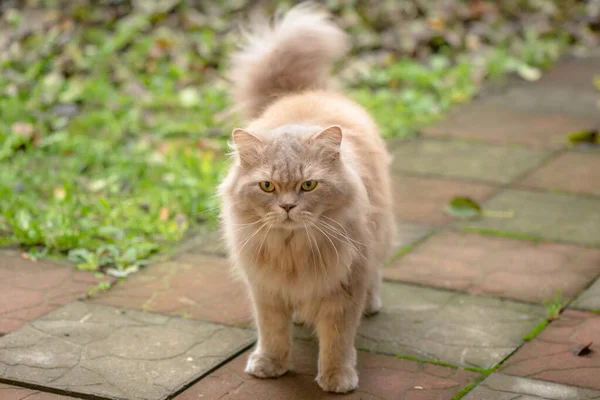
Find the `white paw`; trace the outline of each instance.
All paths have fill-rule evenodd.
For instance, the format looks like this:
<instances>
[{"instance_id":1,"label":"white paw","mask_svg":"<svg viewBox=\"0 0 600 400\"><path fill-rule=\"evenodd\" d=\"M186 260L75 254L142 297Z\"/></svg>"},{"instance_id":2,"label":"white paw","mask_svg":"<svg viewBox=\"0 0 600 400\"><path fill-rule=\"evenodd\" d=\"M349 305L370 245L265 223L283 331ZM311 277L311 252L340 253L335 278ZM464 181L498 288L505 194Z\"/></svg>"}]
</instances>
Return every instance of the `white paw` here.
<instances>
[{"instance_id":1,"label":"white paw","mask_svg":"<svg viewBox=\"0 0 600 400\"><path fill-rule=\"evenodd\" d=\"M356 370L353 368L344 368L324 372L319 374L316 379L320 387L325 391L339 393L346 393L355 390L358 386L358 376Z\"/></svg>"},{"instance_id":2,"label":"white paw","mask_svg":"<svg viewBox=\"0 0 600 400\"><path fill-rule=\"evenodd\" d=\"M292 320L295 325L303 325L304 323L304 322L301 318L297 312L294 312L292 316Z\"/></svg>"},{"instance_id":3,"label":"white paw","mask_svg":"<svg viewBox=\"0 0 600 400\"><path fill-rule=\"evenodd\" d=\"M279 361L264 354L253 352L248 359L245 370L246 373L259 378L273 378L281 376L288 371L287 365Z\"/></svg>"},{"instance_id":4,"label":"white paw","mask_svg":"<svg viewBox=\"0 0 600 400\"><path fill-rule=\"evenodd\" d=\"M382 306L382 302L380 296L378 295L370 295L367 299L364 310L363 314L366 316L371 316L377 314L380 310Z\"/></svg>"}]
</instances>

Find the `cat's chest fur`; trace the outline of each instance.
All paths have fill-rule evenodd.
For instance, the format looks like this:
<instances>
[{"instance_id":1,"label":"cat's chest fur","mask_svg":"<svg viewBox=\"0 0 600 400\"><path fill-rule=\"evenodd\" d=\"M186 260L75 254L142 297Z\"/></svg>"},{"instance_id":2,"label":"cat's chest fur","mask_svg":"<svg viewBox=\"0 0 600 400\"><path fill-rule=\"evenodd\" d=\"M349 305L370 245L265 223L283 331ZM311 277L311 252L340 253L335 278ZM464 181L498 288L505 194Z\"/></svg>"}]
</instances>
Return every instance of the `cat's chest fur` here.
<instances>
[{"instance_id":1,"label":"cat's chest fur","mask_svg":"<svg viewBox=\"0 0 600 400\"><path fill-rule=\"evenodd\" d=\"M255 244L256 248L246 251L246 262L248 277L268 290L279 292L284 297L293 302L325 295L340 284L347 281L352 263L357 256L356 248L347 241L330 235L327 237L318 231L295 230L270 232L262 243L259 239Z\"/></svg>"}]
</instances>

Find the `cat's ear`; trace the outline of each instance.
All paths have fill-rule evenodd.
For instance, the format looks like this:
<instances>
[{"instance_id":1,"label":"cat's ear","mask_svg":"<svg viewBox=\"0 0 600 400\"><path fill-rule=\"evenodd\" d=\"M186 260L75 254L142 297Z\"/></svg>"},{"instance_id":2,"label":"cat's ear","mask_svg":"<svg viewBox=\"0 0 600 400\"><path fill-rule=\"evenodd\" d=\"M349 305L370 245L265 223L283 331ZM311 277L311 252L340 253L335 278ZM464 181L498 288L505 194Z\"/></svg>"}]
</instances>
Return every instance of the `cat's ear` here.
<instances>
[{"instance_id":1,"label":"cat's ear","mask_svg":"<svg viewBox=\"0 0 600 400\"><path fill-rule=\"evenodd\" d=\"M339 126L333 125L316 134L311 137L311 141L315 144L319 145L322 149L324 154L333 160L338 159L343 136L342 130Z\"/></svg>"},{"instance_id":2,"label":"cat's ear","mask_svg":"<svg viewBox=\"0 0 600 400\"><path fill-rule=\"evenodd\" d=\"M245 165L250 165L258 160L260 153L260 149L262 142L258 137L251 133L239 128L235 128L232 133L232 137L236 151L242 164Z\"/></svg>"}]
</instances>

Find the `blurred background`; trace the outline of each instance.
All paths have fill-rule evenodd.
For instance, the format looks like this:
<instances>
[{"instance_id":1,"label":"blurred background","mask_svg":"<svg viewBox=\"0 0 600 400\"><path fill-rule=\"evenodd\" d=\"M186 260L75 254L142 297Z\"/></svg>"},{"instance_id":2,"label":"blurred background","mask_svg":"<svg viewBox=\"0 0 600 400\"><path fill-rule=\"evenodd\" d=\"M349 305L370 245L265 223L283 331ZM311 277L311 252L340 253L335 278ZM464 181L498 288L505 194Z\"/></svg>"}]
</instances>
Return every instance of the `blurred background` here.
<instances>
[{"instance_id":1,"label":"blurred background","mask_svg":"<svg viewBox=\"0 0 600 400\"><path fill-rule=\"evenodd\" d=\"M227 139L237 120L228 110L227 82L224 76L228 54L238 41L237 23L256 8L270 12L288 9L295 2L234 0L222 1L145 0L131 1L5 1L0 2L0 245L21 247L31 259L46 256L66 256L81 269L102 272L110 265L112 275L125 276L147 262L154 254L167 252L183 239L212 227L218 212L214 191L226 164ZM442 116L450 108L470 100L485 88L508 79L537 80L562 54L585 55L598 46L600 25L600 1L596 0L438 0L339 0L321 2L351 35L354 43L351 56L337 65L337 74L350 96L371 111L387 138L411 137Z\"/></svg>"}]
</instances>

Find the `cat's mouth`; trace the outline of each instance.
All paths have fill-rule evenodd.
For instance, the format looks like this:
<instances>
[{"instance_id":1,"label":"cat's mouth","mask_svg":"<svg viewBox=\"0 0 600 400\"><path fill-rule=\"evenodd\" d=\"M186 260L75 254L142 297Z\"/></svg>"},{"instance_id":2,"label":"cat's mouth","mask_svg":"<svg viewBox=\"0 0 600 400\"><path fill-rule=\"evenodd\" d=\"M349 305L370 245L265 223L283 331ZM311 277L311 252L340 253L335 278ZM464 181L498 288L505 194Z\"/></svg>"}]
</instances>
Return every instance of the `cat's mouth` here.
<instances>
[{"instance_id":1,"label":"cat's mouth","mask_svg":"<svg viewBox=\"0 0 600 400\"><path fill-rule=\"evenodd\" d=\"M291 230L296 229L304 227L303 226L299 221L292 219L288 214L279 224L279 226L284 229Z\"/></svg>"}]
</instances>

